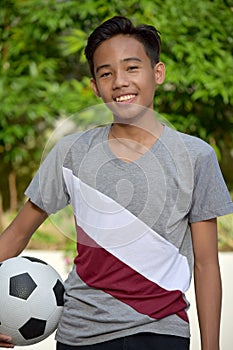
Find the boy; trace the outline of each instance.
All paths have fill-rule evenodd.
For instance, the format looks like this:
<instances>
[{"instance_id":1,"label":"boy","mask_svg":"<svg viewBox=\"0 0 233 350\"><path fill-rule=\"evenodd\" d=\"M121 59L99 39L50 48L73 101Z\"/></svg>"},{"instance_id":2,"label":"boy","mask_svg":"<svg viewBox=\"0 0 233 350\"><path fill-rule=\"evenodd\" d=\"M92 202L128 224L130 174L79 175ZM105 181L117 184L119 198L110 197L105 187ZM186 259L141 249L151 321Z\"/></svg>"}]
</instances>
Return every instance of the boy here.
<instances>
[{"instance_id":1,"label":"boy","mask_svg":"<svg viewBox=\"0 0 233 350\"><path fill-rule=\"evenodd\" d=\"M0 260L15 256L23 250L36 228L51 214L72 203L78 240L78 254L74 261L74 266L65 284L66 289L64 310L57 332L57 350L119 349L176 350L189 349L189 326L187 314L188 304L184 294L189 286L194 259L194 271L197 304L201 334L202 350L219 350L219 334L221 299L221 283L218 259L216 217L233 212L233 205L221 174L214 152L210 146L197 138L182 134L162 124L154 117L153 103L156 86L163 83L165 72L164 64L159 61L160 39L155 27L144 25L136 27L125 17L114 17L101 25L90 35L85 52L92 74L91 85L95 94L100 97L112 112L114 124L63 138L53 149L42 165L26 191L29 200L14 221L4 232L0 238ZM0 346L12 347L9 337L1 335Z\"/></svg>"}]
</instances>

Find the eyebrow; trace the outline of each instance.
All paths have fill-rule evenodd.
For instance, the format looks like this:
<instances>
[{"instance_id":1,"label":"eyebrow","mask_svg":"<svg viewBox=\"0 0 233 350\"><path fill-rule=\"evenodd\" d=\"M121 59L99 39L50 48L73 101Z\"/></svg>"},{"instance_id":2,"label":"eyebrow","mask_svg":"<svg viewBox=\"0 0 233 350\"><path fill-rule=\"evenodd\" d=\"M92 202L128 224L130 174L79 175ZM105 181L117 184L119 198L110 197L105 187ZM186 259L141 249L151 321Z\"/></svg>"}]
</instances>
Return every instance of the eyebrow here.
<instances>
[{"instance_id":1,"label":"eyebrow","mask_svg":"<svg viewBox=\"0 0 233 350\"><path fill-rule=\"evenodd\" d=\"M142 60L140 58L136 57L131 57L123 59L123 62L134 61L142 62Z\"/></svg>"},{"instance_id":2,"label":"eyebrow","mask_svg":"<svg viewBox=\"0 0 233 350\"><path fill-rule=\"evenodd\" d=\"M142 62L142 60L137 57L128 57L130 58L126 58L122 60L122 62L126 62L133 61ZM109 64L103 64L105 65L101 65L96 68L96 73L100 72L98 71L102 69L111 67L111 65Z\"/></svg>"}]
</instances>

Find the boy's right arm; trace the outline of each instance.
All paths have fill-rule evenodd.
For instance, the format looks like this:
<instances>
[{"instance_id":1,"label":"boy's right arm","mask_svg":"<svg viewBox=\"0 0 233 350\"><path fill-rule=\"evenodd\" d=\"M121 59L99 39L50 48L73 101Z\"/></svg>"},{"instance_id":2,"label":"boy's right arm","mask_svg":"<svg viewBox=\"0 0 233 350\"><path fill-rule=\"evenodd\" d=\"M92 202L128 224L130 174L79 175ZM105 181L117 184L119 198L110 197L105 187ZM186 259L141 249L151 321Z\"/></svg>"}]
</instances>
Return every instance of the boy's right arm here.
<instances>
[{"instance_id":1,"label":"boy's right arm","mask_svg":"<svg viewBox=\"0 0 233 350\"><path fill-rule=\"evenodd\" d=\"M32 235L36 230L46 219L48 215L42 210L31 202L28 200L22 209L13 221L3 232L0 236L0 262L12 257L19 255L23 251L30 239ZM0 347L9 348L13 348L14 346L11 342L11 338L4 335L0 334Z\"/></svg>"},{"instance_id":2,"label":"boy's right arm","mask_svg":"<svg viewBox=\"0 0 233 350\"><path fill-rule=\"evenodd\" d=\"M32 235L36 230L46 219L48 215L42 210L34 204L28 200L16 217L12 222L3 232L0 236L0 262L9 258L19 255L23 250L26 246L30 239Z\"/></svg>"}]
</instances>

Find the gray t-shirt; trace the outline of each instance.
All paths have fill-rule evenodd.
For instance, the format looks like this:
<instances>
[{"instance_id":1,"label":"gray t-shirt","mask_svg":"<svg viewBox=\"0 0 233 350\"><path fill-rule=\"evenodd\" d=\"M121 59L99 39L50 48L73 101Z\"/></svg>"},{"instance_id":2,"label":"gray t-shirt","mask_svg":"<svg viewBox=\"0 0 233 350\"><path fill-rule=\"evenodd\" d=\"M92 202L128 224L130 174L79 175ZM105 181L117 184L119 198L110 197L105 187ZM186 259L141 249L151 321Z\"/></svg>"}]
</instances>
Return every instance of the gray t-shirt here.
<instances>
[{"instance_id":1,"label":"gray t-shirt","mask_svg":"<svg viewBox=\"0 0 233 350\"><path fill-rule=\"evenodd\" d=\"M162 135L147 152L134 162L126 163L113 154L108 143L109 126L90 130L63 138L53 149L43 163L25 193L33 202L48 213L54 213L71 203L73 208L77 233L78 251L74 266L65 283L65 305L56 336L58 341L71 345L88 345L140 332L151 332L189 337L189 326L187 313L188 303L184 294L189 287L193 265L193 254L189 223L206 220L233 212L233 205L224 181L213 149L200 139L183 134L165 126Z\"/></svg>"}]
</instances>

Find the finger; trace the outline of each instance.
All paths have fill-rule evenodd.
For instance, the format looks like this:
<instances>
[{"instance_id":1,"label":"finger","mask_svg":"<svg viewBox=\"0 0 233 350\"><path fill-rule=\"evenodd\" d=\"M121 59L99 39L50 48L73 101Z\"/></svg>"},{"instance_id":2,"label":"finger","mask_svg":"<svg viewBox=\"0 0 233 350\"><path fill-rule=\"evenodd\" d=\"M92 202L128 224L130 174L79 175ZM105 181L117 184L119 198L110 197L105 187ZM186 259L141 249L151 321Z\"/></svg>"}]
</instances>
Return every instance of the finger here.
<instances>
[{"instance_id":1,"label":"finger","mask_svg":"<svg viewBox=\"0 0 233 350\"><path fill-rule=\"evenodd\" d=\"M0 349L1 347L6 348L14 348L14 344L7 342L0 342Z\"/></svg>"},{"instance_id":2,"label":"finger","mask_svg":"<svg viewBox=\"0 0 233 350\"><path fill-rule=\"evenodd\" d=\"M11 348L15 347L14 346L14 344L12 342L12 338L10 336L4 335L0 335L0 347Z\"/></svg>"}]
</instances>

